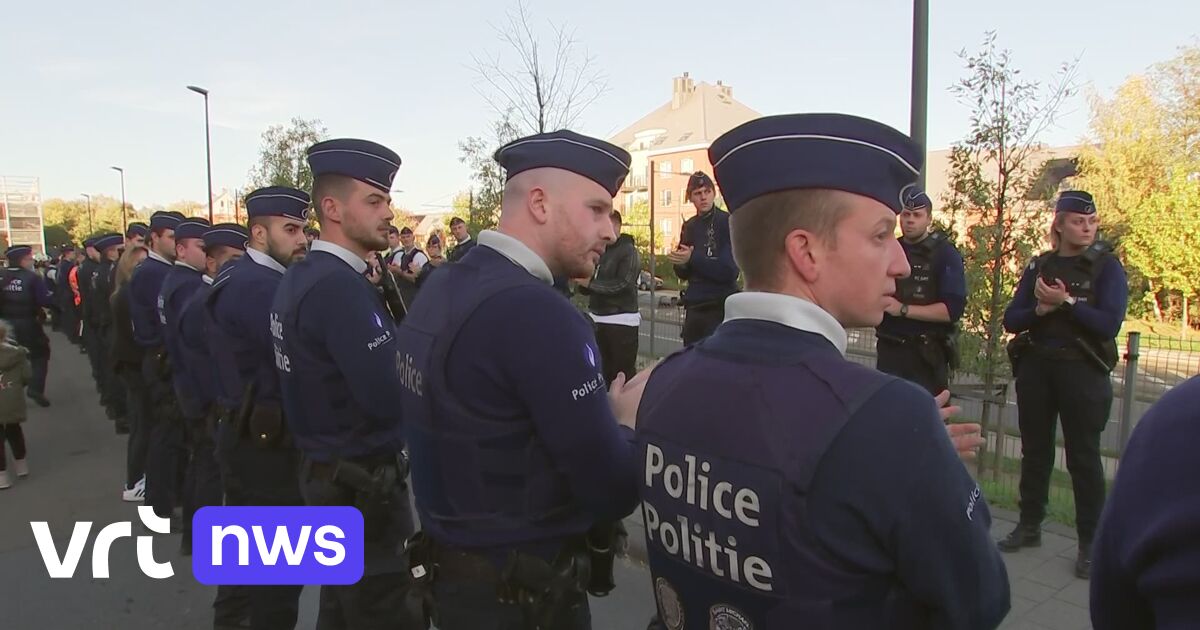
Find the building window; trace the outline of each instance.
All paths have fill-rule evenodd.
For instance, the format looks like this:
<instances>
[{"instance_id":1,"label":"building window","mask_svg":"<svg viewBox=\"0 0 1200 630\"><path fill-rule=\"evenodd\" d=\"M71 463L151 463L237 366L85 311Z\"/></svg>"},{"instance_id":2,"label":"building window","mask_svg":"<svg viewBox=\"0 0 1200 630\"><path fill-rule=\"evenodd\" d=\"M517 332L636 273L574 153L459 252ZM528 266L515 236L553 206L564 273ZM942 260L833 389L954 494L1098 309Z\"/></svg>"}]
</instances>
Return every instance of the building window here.
<instances>
[{"instance_id":1,"label":"building window","mask_svg":"<svg viewBox=\"0 0 1200 630\"><path fill-rule=\"evenodd\" d=\"M681 174L691 174L694 170L694 161L689 158L685 158L681 160L680 169Z\"/></svg>"},{"instance_id":2,"label":"building window","mask_svg":"<svg viewBox=\"0 0 1200 630\"><path fill-rule=\"evenodd\" d=\"M662 234L667 236L664 240L668 240L676 238L673 232L673 221L670 219L663 219L661 222L661 226Z\"/></svg>"},{"instance_id":3,"label":"building window","mask_svg":"<svg viewBox=\"0 0 1200 630\"><path fill-rule=\"evenodd\" d=\"M668 189L662 191L662 206L672 206L672 191Z\"/></svg>"},{"instance_id":4,"label":"building window","mask_svg":"<svg viewBox=\"0 0 1200 630\"><path fill-rule=\"evenodd\" d=\"M664 179L668 179L672 177L673 169L673 164L669 161L664 161L657 164L657 171Z\"/></svg>"}]
</instances>

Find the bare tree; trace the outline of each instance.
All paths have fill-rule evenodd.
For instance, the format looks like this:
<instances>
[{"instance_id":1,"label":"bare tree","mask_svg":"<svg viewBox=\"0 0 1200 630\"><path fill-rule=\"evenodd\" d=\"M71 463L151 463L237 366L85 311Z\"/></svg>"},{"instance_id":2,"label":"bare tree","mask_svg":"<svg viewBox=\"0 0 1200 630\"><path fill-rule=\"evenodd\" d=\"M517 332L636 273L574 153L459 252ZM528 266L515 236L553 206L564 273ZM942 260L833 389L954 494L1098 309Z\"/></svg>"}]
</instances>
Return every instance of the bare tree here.
<instances>
[{"instance_id":1,"label":"bare tree","mask_svg":"<svg viewBox=\"0 0 1200 630\"><path fill-rule=\"evenodd\" d=\"M595 58L583 49L573 30L564 25L549 23L550 40L540 40L531 23L531 16L524 0L518 0L515 10L509 12L506 24L493 27L505 48L504 52L482 56L472 55L475 70L480 80L475 89L502 119L511 111L522 131L540 133L571 127L587 107L607 91L607 78L595 63Z\"/></svg>"}]
</instances>

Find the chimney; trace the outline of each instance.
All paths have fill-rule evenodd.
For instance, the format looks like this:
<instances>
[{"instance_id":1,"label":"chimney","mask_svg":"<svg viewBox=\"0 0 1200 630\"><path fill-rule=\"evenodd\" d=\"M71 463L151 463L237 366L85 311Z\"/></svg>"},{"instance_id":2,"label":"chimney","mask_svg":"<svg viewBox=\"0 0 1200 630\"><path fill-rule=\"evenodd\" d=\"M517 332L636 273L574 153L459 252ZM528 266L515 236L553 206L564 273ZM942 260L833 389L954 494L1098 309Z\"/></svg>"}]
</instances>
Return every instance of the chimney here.
<instances>
[{"instance_id":1,"label":"chimney","mask_svg":"<svg viewBox=\"0 0 1200 630\"><path fill-rule=\"evenodd\" d=\"M684 72L682 76L673 78L672 103L672 110L679 109L686 101L689 96L694 90L694 82L689 76L689 72Z\"/></svg>"},{"instance_id":2,"label":"chimney","mask_svg":"<svg viewBox=\"0 0 1200 630\"><path fill-rule=\"evenodd\" d=\"M723 96L727 98L732 98L732 86L724 85L722 80L718 80L717 83L718 93Z\"/></svg>"}]
</instances>

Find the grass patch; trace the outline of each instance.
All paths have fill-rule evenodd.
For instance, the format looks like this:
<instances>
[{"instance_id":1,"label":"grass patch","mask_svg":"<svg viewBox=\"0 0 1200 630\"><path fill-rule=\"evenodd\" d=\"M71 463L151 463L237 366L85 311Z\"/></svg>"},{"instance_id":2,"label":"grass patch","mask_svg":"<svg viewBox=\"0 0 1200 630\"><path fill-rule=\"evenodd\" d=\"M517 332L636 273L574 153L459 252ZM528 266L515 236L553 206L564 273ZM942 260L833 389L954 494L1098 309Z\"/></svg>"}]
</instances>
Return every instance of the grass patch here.
<instances>
[{"instance_id":1,"label":"grass patch","mask_svg":"<svg viewBox=\"0 0 1200 630\"><path fill-rule=\"evenodd\" d=\"M1118 336L1119 349L1124 350L1124 339L1129 332L1139 332L1141 336L1141 347L1146 348L1200 352L1200 331L1190 328L1182 329L1178 322L1159 322L1143 320L1125 320Z\"/></svg>"}]
</instances>

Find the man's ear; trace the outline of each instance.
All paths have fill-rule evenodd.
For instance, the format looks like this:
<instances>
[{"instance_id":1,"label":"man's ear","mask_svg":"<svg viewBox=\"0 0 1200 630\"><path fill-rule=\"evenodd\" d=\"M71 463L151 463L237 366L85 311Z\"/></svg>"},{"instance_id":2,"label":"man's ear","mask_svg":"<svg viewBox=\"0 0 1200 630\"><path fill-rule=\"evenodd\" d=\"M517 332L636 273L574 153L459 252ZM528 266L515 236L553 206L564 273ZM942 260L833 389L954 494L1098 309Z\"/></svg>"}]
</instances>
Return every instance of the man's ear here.
<instances>
[{"instance_id":1,"label":"man's ear","mask_svg":"<svg viewBox=\"0 0 1200 630\"><path fill-rule=\"evenodd\" d=\"M808 283L814 283L819 279L821 268L826 258L827 249L823 240L806 230L796 229L786 235L784 241L784 257L788 266L797 273Z\"/></svg>"},{"instance_id":2,"label":"man's ear","mask_svg":"<svg viewBox=\"0 0 1200 630\"><path fill-rule=\"evenodd\" d=\"M527 208L533 218L539 225L544 224L548 221L549 213L549 203L548 196L545 190L539 186L535 186L530 189L527 195Z\"/></svg>"}]
</instances>

